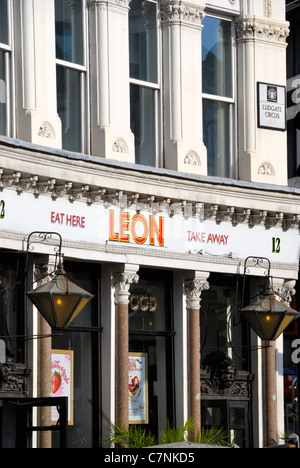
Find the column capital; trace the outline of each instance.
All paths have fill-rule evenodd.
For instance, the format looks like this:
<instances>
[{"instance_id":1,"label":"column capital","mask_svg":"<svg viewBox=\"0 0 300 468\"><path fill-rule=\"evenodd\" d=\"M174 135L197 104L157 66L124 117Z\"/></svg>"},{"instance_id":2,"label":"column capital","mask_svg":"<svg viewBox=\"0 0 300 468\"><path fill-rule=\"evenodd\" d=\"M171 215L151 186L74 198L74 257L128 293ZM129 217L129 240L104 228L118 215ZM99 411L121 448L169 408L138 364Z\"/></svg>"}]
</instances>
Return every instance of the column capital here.
<instances>
[{"instance_id":1,"label":"column capital","mask_svg":"<svg viewBox=\"0 0 300 468\"><path fill-rule=\"evenodd\" d=\"M296 293L295 287L296 281L294 280L289 280L277 278L272 278L272 283L271 285L273 290L275 294L278 294L280 300L287 305L291 305L290 304L292 300L292 296Z\"/></svg>"},{"instance_id":2,"label":"column capital","mask_svg":"<svg viewBox=\"0 0 300 468\"><path fill-rule=\"evenodd\" d=\"M130 264L131 265L127 265L120 266L119 271L115 271L113 274L113 278L115 289L115 304L128 304L129 290L131 283L138 283L139 279L137 272L139 270L139 266Z\"/></svg>"},{"instance_id":3,"label":"column capital","mask_svg":"<svg viewBox=\"0 0 300 468\"><path fill-rule=\"evenodd\" d=\"M200 305L201 294L203 290L209 290L209 284L208 280L209 274L208 272L195 272L194 278L188 279L185 280L185 289L187 304L187 309L199 309Z\"/></svg>"},{"instance_id":4,"label":"column capital","mask_svg":"<svg viewBox=\"0 0 300 468\"><path fill-rule=\"evenodd\" d=\"M177 24L181 23L186 25L195 26L202 28L202 21L205 16L204 9L205 5L198 2L177 0L161 0L161 11L162 19L163 23Z\"/></svg>"}]
</instances>

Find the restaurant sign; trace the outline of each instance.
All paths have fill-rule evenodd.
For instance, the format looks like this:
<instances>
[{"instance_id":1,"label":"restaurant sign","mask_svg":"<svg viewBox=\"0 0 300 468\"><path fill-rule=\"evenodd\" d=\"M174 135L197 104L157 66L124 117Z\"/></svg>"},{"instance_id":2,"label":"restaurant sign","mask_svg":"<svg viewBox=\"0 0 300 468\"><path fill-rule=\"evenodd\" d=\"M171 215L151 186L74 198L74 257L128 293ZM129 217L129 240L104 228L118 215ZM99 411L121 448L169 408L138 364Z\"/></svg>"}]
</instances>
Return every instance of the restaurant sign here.
<instances>
[{"instance_id":1,"label":"restaurant sign","mask_svg":"<svg viewBox=\"0 0 300 468\"><path fill-rule=\"evenodd\" d=\"M139 249L160 250L162 254L171 252L185 254L193 254L223 256L227 256L235 258L245 258L249 256L268 256L272 261L297 264L299 259L300 238L298 229L285 230L280 227L271 227L267 229L263 224L251 227L247 224L234 225L228 221L220 223L210 219L203 220L199 217L176 214L171 215L166 211L161 210L156 212L150 208L140 211L133 208L123 209L113 205L97 204L89 205L76 201L70 202L65 199L55 199L41 196L37 197L28 193L19 194L11 190L3 190L1 197L2 217L0 217L0 234L5 231L24 235L24 238L34 231L57 232L61 235L64 241L77 242L81 243L81 248L89 249L89 244L98 245L121 245L126 251L126 247L135 247Z\"/></svg>"}]
</instances>

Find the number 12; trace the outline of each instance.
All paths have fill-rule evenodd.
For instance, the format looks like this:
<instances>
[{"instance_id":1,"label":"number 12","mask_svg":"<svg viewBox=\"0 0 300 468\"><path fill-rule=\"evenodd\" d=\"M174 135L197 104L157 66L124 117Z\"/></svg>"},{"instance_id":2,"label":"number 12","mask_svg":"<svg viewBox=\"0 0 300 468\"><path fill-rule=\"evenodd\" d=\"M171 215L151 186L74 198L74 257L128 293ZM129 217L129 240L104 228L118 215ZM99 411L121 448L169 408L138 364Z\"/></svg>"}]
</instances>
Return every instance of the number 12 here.
<instances>
[{"instance_id":1,"label":"number 12","mask_svg":"<svg viewBox=\"0 0 300 468\"><path fill-rule=\"evenodd\" d=\"M272 240L272 253L280 253L280 238L277 238L273 237Z\"/></svg>"}]
</instances>

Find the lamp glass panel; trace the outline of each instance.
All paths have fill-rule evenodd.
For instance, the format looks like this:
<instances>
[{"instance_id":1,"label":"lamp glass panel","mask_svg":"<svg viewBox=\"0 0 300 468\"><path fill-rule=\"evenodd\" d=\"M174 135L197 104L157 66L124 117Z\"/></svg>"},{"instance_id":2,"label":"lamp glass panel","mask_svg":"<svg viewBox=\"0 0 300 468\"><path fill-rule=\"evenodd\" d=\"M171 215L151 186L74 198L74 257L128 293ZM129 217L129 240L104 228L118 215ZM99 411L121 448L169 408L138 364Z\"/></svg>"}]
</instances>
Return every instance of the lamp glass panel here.
<instances>
[{"instance_id":1,"label":"lamp glass panel","mask_svg":"<svg viewBox=\"0 0 300 468\"><path fill-rule=\"evenodd\" d=\"M91 297L82 297L80 301L77 305L75 309L71 318L71 320L69 320L68 325L69 325L81 311L88 303L91 299Z\"/></svg>"},{"instance_id":2,"label":"lamp glass panel","mask_svg":"<svg viewBox=\"0 0 300 468\"><path fill-rule=\"evenodd\" d=\"M39 294L37 295L33 292L32 294L30 293L27 294L29 298L33 303L38 310L45 319L52 327L56 325L56 321L54 316L53 311L51 300L51 298L48 293L44 294Z\"/></svg>"},{"instance_id":3,"label":"lamp glass panel","mask_svg":"<svg viewBox=\"0 0 300 468\"><path fill-rule=\"evenodd\" d=\"M283 319L281 324L276 333L275 339L277 339L280 335L280 334L284 332L284 331L288 326L295 318L295 315L285 315L285 316Z\"/></svg>"},{"instance_id":4,"label":"lamp glass panel","mask_svg":"<svg viewBox=\"0 0 300 468\"><path fill-rule=\"evenodd\" d=\"M56 314L58 326L60 327L64 326L69 323L77 304L79 299L77 295L53 295L52 297Z\"/></svg>"},{"instance_id":5,"label":"lamp glass panel","mask_svg":"<svg viewBox=\"0 0 300 468\"><path fill-rule=\"evenodd\" d=\"M262 312L258 312L251 310L253 311L244 311L243 313L245 317L248 321L251 326L260 338L264 340L272 340L276 331L277 327L279 326L282 319L282 314L278 313Z\"/></svg>"}]
</instances>

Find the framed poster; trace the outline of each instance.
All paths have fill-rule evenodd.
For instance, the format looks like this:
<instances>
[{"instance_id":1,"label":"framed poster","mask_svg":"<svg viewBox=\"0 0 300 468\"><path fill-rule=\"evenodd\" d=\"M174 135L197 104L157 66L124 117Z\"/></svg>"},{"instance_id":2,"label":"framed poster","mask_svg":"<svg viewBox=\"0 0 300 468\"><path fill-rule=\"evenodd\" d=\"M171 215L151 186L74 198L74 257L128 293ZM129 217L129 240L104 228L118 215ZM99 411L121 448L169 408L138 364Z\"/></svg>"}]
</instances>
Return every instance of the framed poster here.
<instances>
[{"instance_id":1,"label":"framed poster","mask_svg":"<svg viewBox=\"0 0 300 468\"><path fill-rule=\"evenodd\" d=\"M68 424L73 426L73 418L74 410L73 406L74 400L74 351L70 350L58 350L54 349L51 354L51 393L53 397L68 397ZM55 425L59 417L56 407L51 407L51 423Z\"/></svg>"},{"instance_id":2,"label":"framed poster","mask_svg":"<svg viewBox=\"0 0 300 468\"><path fill-rule=\"evenodd\" d=\"M128 372L128 389L129 411L129 424L148 424L149 420L148 386L148 353L129 353Z\"/></svg>"},{"instance_id":3,"label":"framed poster","mask_svg":"<svg viewBox=\"0 0 300 468\"><path fill-rule=\"evenodd\" d=\"M286 131L286 90L285 86L271 84L259 82L257 83L258 99L258 127L261 128L280 131Z\"/></svg>"}]
</instances>

